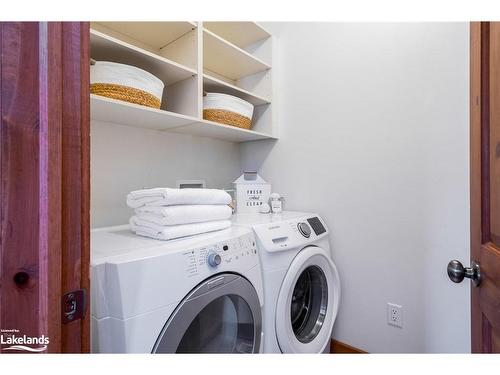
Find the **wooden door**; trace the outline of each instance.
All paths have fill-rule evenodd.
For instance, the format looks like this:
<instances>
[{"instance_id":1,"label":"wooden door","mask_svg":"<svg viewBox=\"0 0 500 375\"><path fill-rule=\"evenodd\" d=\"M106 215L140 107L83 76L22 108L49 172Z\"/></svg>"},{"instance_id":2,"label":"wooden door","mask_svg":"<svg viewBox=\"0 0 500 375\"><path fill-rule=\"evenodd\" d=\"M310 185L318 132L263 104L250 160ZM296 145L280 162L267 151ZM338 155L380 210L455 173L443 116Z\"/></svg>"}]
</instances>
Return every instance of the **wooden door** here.
<instances>
[{"instance_id":1,"label":"wooden door","mask_svg":"<svg viewBox=\"0 0 500 375\"><path fill-rule=\"evenodd\" d=\"M471 94L470 112L471 118L471 172L471 262L476 261L481 267L481 284L477 287L472 286L472 352L477 353L500 353L500 22L485 23L471 23L471 78L470 82Z\"/></svg>"},{"instance_id":2,"label":"wooden door","mask_svg":"<svg viewBox=\"0 0 500 375\"><path fill-rule=\"evenodd\" d=\"M4 339L26 335L34 338L47 337L49 341L45 350L43 344L12 348L17 345L0 345L0 352L5 353L39 350L43 352L89 352L89 315L87 311L81 320L77 315L68 316L63 295L74 290L89 290L89 37L89 23L21 23L0 23L0 245L0 329ZM79 298L79 308L85 306Z\"/></svg>"}]
</instances>

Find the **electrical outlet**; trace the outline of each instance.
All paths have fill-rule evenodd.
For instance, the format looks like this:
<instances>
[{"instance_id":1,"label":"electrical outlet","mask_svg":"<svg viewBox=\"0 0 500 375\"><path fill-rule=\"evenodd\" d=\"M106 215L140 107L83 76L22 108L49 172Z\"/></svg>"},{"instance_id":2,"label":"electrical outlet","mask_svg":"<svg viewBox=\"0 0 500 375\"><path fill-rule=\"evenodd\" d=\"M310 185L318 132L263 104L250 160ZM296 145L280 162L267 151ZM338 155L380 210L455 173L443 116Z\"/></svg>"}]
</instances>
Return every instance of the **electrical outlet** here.
<instances>
[{"instance_id":1,"label":"electrical outlet","mask_svg":"<svg viewBox=\"0 0 500 375\"><path fill-rule=\"evenodd\" d=\"M387 323L390 325L397 326L395 327L403 328L403 309L401 305L399 305L392 303L387 303Z\"/></svg>"}]
</instances>

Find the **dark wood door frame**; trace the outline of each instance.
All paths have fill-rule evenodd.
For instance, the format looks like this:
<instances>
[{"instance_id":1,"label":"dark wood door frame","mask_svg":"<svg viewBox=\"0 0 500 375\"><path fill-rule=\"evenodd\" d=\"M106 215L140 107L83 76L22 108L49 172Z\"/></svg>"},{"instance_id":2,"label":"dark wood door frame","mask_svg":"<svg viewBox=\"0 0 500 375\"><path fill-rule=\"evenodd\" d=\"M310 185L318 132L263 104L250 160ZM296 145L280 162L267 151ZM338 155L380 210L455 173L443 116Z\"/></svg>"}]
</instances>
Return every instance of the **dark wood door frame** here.
<instances>
[{"instance_id":1,"label":"dark wood door frame","mask_svg":"<svg viewBox=\"0 0 500 375\"><path fill-rule=\"evenodd\" d=\"M482 279L480 287L471 286L471 348L473 353L487 353L500 352L500 262L500 219L499 194L500 122L500 108L499 102L500 80L500 24L487 22L472 22L470 29L470 143L471 238L471 261L478 261L481 267Z\"/></svg>"},{"instance_id":2,"label":"dark wood door frame","mask_svg":"<svg viewBox=\"0 0 500 375\"><path fill-rule=\"evenodd\" d=\"M485 88L481 85L481 22L471 23L470 30L470 135L470 201L471 249L471 259L475 259L478 253L477 244L481 242L481 224L479 218L481 214L481 140L481 87ZM479 333L481 329L478 305L478 295L471 286L471 348L472 352L477 353L481 351L481 338Z\"/></svg>"},{"instance_id":3,"label":"dark wood door frame","mask_svg":"<svg viewBox=\"0 0 500 375\"><path fill-rule=\"evenodd\" d=\"M66 324L62 323L62 295L74 289L89 289L89 213L90 193L89 152L90 146L89 123L89 23L31 22L0 23L0 110L1 116L0 139L0 330L18 330L18 334L37 337L44 335L51 339L46 352L89 352L89 313L82 319Z\"/></svg>"}]
</instances>

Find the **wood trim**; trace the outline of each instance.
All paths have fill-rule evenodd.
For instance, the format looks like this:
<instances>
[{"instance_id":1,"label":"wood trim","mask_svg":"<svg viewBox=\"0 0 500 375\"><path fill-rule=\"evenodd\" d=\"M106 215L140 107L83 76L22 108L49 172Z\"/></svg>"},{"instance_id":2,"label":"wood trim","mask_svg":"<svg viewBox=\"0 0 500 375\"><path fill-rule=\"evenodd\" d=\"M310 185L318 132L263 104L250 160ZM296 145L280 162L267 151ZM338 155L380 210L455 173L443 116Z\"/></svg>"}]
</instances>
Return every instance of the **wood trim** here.
<instances>
[{"instance_id":1,"label":"wood trim","mask_svg":"<svg viewBox=\"0 0 500 375\"><path fill-rule=\"evenodd\" d=\"M50 108L53 99L57 103L58 79L54 71L48 68L51 61L57 57L57 49L47 54L49 39L46 29L39 23L0 23L1 33L0 57L1 61L0 82L1 89L0 128L0 264L0 328L5 329L17 329L20 335L37 337L43 334L50 337L49 351L58 352L60 340L58 298L60 287L59 243L60 239L60 222L57 216L60 209L60 174L59 159L60 131L59 112ZM56 39L49 44L57 43Z\"/></svg>"},{"instance_id":2,"label":"wood trim","mask_svg":"<svg viewBox=\"0 0 500 375\"><path fill-rule=\"evenodd\" d=\"M481 217L483 203L481 199L481 193L483 188L481 182L482 169L481 160L483 156L481 150L482 138L482 118L484 114L482 99L482 75L481 62L483 45L482 38L482 31L483 27L480 22L472 22L470 26L470 201L471 259L479 259L480 251L480 246L482 242ZM482 342L481 312L479 306L479 296L477 288L471 288L471 351L475 353L481 352Z\"/></svg>"},{"instance_id":3,"label":"wood trim","mask_svg":"<svg viewBox=\"0 0 500 375\"><path fill-rule=\"evenodd\" d=\"M81 218L82 238L81 262L82 272L81 287L88 291L87 308L82 324L81 353L90 353L90 334L91 330L90 323L90 237L91 220L90 213L91 198L90 163L91 148L90 127L90 22L80 22L81 28L80 32L81 42L81 103L81 162L82 166L81 173L82 185Z\"/></svg>"},{"instance_id":4,"label":"wood trim","mask_svg":"<svg viewBox=\"0 0 500 375\"><path fill-rule=\"evenodd\" d=\"M335 340L332 339L330 345L330 353L337 354L367 354L367 352L344 343L339 341Z\"/></svg>"},{"instance_id":5,"label":"wood trim","mask_svg":"<svg viewBox=\"0 0 500 375\"><path fill-rule=\"evenodd\" d=\"M490 213L490 180L489 176L490 166L490 141L489 137L490 111L489 95L490 89L490 74L489 70L490 58L490 26L489 22L482 22L480 29L480 54L479 69L480 85L479 89L480 95L480 117L479 121L480 135L479 151L480 159L480 169L481 173L480 177L481 185L480 197L481 201L481 219L480 223L481 243L486 243L491 240Z\"/></svg>"},{"instance_id":6,"label":"wood trim","mask_svg":"<svg viewBox=\"0 0 500 375\"><path fill-rule=\"evenodd\" d=\"M62 122L62 173L63 177L62 192L62 208L61 212L63 233L62 244L62 294L79 289L87 289L87 312L84 319L62 325L62 352L69 353L89 352L89 291L89 253L90 221L89 217L90 187L90 158L89 103L90 99L89 84L89 23L75 23L62 23L62 48L61 73L63 78L62 89L62 101L63 105Z\"/></svg>"},{"instance_id":7,"label":"wood trim","mask_svg":"<svg viewBox=\"0 0 500 375\"><path fill-rule=\"evenodd\" d=\"M40 151L40 167L39 204L40 210L38 219L40 228L39 256L40 330L39 334L45 334L50 338L49 353L59 353L61 346L61 322L60 318L61 304L61 240L62 236L61 227L61 182L62 174L60 161L62 156L61 149L62 114L62 98L61 91L62 77L59 71L53 68L61 61L61 28L59 23L38 23L39 51L39 86L38 93L40 133L39 137Z\"/></svg>"},{"instance_id":8,"label":"wood trim","mask_svg":"<svg viewBox=\"0 0 500 375\"><path fill-rule=\"evenodd\" d=\"M74 289L85 288L89 294L90 227L89 222L90 202L89 119L89 23L30 22L0 23L0 328L20 330L16 335L48 336L50 341L46 352L89 352L90 342L89 313L81 320L62 325L61 312L61 299L63 294Z\"/></svg>"}]
</instances>

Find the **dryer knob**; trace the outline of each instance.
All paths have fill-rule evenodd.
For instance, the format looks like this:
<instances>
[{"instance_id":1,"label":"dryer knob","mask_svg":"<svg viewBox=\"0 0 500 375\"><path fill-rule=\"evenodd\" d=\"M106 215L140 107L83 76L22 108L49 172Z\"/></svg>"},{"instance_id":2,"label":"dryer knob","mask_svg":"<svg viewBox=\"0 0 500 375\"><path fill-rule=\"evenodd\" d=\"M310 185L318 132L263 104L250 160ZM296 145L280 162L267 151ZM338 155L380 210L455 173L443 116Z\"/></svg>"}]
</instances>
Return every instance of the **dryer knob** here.
<instances>
[{"instance_id":1,"label":"dryer knob","mask_svg":"<svg viewBox=\"0 0 500 375\"><path fill-rule=\"evenodd\" d=\"M214 268L218 266L221 262L221 256L215 252L210 252L208 255L207 261L209 265L209 266Z\"/></svg>"},{"instance_id":2,"label":"dryer knob","mask_svg":"<svg viewBox=\"0 0 500 375\"><path fill-rule=\"evenodd\" d=\"M297 226L299 231L304 237L309 238L311 234L311 229L308 224L304 222L300 222Z\"/></svg>"}]
</instances>

